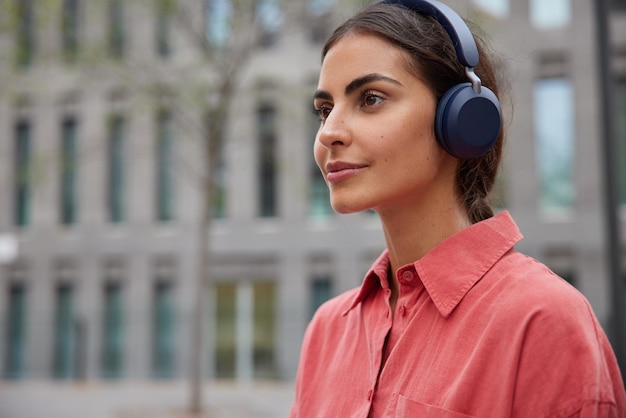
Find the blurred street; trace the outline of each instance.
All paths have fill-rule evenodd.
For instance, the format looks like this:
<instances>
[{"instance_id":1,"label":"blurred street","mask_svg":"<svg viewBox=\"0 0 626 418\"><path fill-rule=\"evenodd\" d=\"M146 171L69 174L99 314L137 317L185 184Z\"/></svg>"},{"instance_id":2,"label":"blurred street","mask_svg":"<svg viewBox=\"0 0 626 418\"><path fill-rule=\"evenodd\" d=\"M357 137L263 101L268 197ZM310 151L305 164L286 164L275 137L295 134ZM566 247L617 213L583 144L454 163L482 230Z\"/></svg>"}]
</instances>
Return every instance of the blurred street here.
<instances>
[{"instance_id":1,"label":"blurred street","mask_svg":"<svg viewBox=\"0 0 626 418\"><path fill-rule=\"evenodd\" d=\"M204 405L206 409L202 415L191 415L187 409L189 395L188 382L183 380L160 382L106 382L64 383L39 380L33 381L26 380L17 382L0 381L0 418L184 418L198 417L223 418L287 418L293 395L293 387L291 382L258 382L247 385L228 382L206 382L205 387Z\"/></svg>"}]
</instances>

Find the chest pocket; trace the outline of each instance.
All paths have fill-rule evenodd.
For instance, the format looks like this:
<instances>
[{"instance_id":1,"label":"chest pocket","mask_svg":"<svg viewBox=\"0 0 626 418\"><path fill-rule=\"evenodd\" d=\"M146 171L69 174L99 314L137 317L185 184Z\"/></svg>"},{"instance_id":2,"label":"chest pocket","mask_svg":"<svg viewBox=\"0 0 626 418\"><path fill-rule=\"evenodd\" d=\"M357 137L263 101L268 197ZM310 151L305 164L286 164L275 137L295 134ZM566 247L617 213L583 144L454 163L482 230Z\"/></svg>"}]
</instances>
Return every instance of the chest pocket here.
<instances>
[{"instance_id":1,"label":"chest pocket","mask_svg":"<svg viewBox=\"0 0 626 418\"><path fill-rule=\"evenodd\" d=\"M412 400L399 394L397 404L395 418L473 418L471 416L448 410L442 409L438 407Z\"/></svg>"}]
</instances>

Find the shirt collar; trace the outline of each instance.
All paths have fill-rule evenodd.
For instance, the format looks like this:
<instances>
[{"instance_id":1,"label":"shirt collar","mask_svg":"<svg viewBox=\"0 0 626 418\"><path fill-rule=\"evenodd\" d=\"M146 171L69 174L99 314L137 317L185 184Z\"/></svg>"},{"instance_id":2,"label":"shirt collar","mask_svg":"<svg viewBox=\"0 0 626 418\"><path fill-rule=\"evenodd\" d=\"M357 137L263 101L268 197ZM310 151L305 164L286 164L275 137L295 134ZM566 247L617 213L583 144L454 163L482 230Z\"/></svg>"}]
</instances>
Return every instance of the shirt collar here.
<instances>
[{"instance_id":1,"label":"shirt collar","mask_svg":"<svg viewBox=\"0 0 626 418\"><path fill-rule=\"evenodd\" d=\"M462 230L442 242L419 260L412 263L430 297L442 316L448 317L468 292L500 258L522 239L522 235L508 212L504 211L499 214ZM374 263L366 275L359 291L349 309L343 313L346 314L361 302L377 287L384 289L388 288L387 274L390 262L387 250L385 250Z\"/></svg>"}]
</instances>

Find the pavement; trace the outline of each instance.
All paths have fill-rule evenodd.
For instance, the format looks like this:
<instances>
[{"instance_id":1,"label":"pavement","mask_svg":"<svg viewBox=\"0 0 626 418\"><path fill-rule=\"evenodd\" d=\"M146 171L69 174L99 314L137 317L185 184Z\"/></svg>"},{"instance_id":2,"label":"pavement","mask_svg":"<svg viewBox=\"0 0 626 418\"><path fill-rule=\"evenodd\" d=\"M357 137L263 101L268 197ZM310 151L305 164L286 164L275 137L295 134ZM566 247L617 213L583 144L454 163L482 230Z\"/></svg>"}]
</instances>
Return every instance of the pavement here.
<instances>
[{"instance_id":1,"label":"pavement","mask_svg":"<svg viewBox=\"0 0 626 418\"><path fill-rule=\"evenodd\" d=\"M189 385L188 381L106 382L59 382L51 380L25 380L16 382L0 381L0 418L258 418L287 418L293 397L293 382L266 382L240 383L213 381L207 381L203 388L203 401L204 407L202 413L192 414L189 410Z\"/></svg>"}]
</instances>

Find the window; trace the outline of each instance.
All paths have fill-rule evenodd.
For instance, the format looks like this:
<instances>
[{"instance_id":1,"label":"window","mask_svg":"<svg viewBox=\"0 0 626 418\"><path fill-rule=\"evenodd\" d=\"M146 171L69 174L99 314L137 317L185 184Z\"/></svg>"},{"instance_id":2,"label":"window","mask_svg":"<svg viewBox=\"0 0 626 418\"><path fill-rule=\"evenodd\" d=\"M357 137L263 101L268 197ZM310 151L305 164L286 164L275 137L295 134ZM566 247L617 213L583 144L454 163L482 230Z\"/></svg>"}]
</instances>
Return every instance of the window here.
<instances>
[{"instance_id":1,"label":"window","mask_svg":"<svg viewBox=\"0 0 626 418\"><path fill-rule=\"evenodd\" d=\"M70 225L76 222L77 214L77 167L78 163L77 152L77 121L73 118L67 118L62 122L61 156L61 223L65 225Z\"/></svg>"},{"instance_id":2,"label":"window","mask_svg":"<svg viewBox=\"0 0 626 418\"><path fill-rule=\"evenodd\" d=\"M26 342L26 286L22 283L13 283L9 286L8 293L8 304L6 314L6 328L5 375L9 378L17 378L21 377L24 371L25 364Z\"/></svg>"},{"instance_id":3,"label":"window","mask_svg":"<svg viewBox=\"0 0 626 418\"><path fill-rule=\"evenodd\" d=\"M16 226L23 227L27 226L29 222L31 199L31 126L29 122L25 121L19 121L15 128L14 172L14 223Z\"/></svg>"},{"instance_id":4,"label":"window","mask_svg":"<svg viewBox=\"0 0 626 418\"><path fill-rule=\"evenodd\" d=\"M221 219L226 217L226 204L228 187L227 186L227 169L224 152L224 147L220 148L221 153L217 160L216 167L212 174L213 188L213 217L217 219Z\"/></svg>"},{"instance_id":5,"label":"window","mask_svg":"<svg viewBox=\"0 0 626 418\"><path fill-rule=\"evenodd\" d=\"M110 55L115 58L120 58L124 56L125 38L124 11L123 0L109 0L108 6L109 8L109 22L108 45Z\"/></svg>"},{"instance_id":6,"label":"window","mask_svg":"<svg viewBox=\"0 0 626 418\"><path fill-rule=\"evenodd\" d=\"M110 222L115 223L123 222L125 218L125 187L125 121L123 117L116 115L109 119L108 127L109 131L108 136L108 186L107 198L108 214Z\"/></svg>"},{"instance_id":7,"label":"window","mask_svg":"<svg viewBox=\"0 0 626 418\"><path fill-rule=\"evenodd\" d=\"M330 277L326 276L318 276L313 279L311 283L311 307L310 316L312 317L315 312L321 305L332 297L333 293L332 285L332 281Z\"/></svg>"},{"instance_id":8,"label":"window","mask_svg":"<svg viewBox=\"0 0 626 418\"><path fill-rule=\"evenodd\" d=\"M16 48L16 63L19 68L27 68L32 66L35 49L35 26L36 24L33 0L16 0L15 3L17 15L16 34L17 41L15 46Z\"/></svg>"},{"instance_id":9,"label":"window","mask_svg":"<svg viewBox=\"0 0 626 418\"><path fill-rule=\"evenodd\" d=\"M55 333L53 373L55 377L60 379L71 378L74 374L75 343L73 301L73 288L71 284L67 283L62 283L57 286L56 293Z\"/></svg>"},{"instance_id":10,"label":"window","mask_svg":"<svg viewBox=\"0 0 626 418\"><path fill-rule=\"evenodd\" d=\"M275 378L277 374L275 355L276 323L276 284L272 281L259 281L254 283L253 288L253 320L254 324L253 333L253 352L254 378Z\"/></svg>"},{"instance_id":11,"label":"window","mask_svg":"<svg viewBox=\"0 0 626 418\"><path fill-rule=\"evenodd\" d=\"M175 0L157 0L156 35L156 50L159 57L166 58L171 55L171 43L172 23L175 4Z\"/></svg>"},{"instance_id":12,"label":"window","mask_svg":"<svg viewBox=\"0 0 626 418\"><path fill-rule=\"evenodd\" d=\"M152 365L154 377L172 377L174 369L175 343L175 315L173 295L173 287L171 281L160 280L155 283L153 299L153 324Z\"/></svg>"},{"instance_id":13,"label":"window","mask_svg":"<svg viewBox=\"0 0 626 418\"><path fill-rule=\"evenodd\" d=\"M244 281L237 283L217 283L216 288L216 346L215 369L218 378L273 378L277 376L275 343L276 337L276 285L274 281L266 280L253 281Z\"/></svg>"},{"instance_id":14,"label":"window","mask_svg":"<svg viewBox=\"0 0 626 418\"><path fill-rule=\"evenodd\" d=\"M615 95L615 109L614 113L615 133L617 139L618 157L619 182L620 188L620 200L621 204L626 204L626 119L622 116L626 114L626 74L622 77L617 79Z\"/></svg>"},{"instance_id":15,"label":"window","mask_svg":"<svg viewBox=\"0 0 626 418\"><path fill-rule=\"evenodd\" d=\"M206 11L206 38L213 46L218 48L226 46L231 34L231 21L233 13L231 0L206 0L205 13Z\"/></svg>"},{"instance_id":16,"label":"window","mask_svg":"<svg viewBox=\"0 0 626 418\"><path fill-rule=\"evenodd\" d=\"M311 37L311 41L317 43L321 43L326 41L332 31L330 15L333 8L337 0L308 0L307 6L308 12L308 18L305 22L310 25Z\"/></svg>"},{"instance_id":17,"label":"window","mask_svg":"<svg viewBox=\"0 0 626 418\"><path fill-rule=\"evenodd\" d=\"M534 105L536 160L540 189L540 206L543 214L560 214L567 213L573 208L575 196L574 177L575 147L574 128L573 89L570 81L562 77L539 79L534 86Z\"/></svg>"},{"instance_id":18,"label":"window","mask_svg":"<svg viewBox=\"0 0 626 418\"><path fill-rule=\"evenodd\" d=\"M321 172L315 161L311 146L307 151L310 156L309 197L309 216L313 218L325 218L334 212L330 204L330 192ZM315 141L317 132L320 125L319 117L315 114L311 112L311 116L308 123L309 135L312 145Z\"/></svg>"},{"instance_id":19,"label":"window","mask_svg":"<svg viewBox=\"0 0 626 418\"><path fill-rule=\"evenodd\" d=\"M274 44L283 23L284 17L280 2L279 0L259 0L257 4L256 16L260 24L261 31L260 42L260 46L268 47Z\"/></svg>"},{"instance_id":20,"label":"window","mask_svg":"<svg viewBox=\"0 0 626 418\"><path fill-rule=\"evenodd\" d=\"M122 286L119 281L110 281L105 284L104 293L103 326L103 331L102 372L104 377L109 378L116 378L121 377L123 364L123 325L124 317L123 313Z\"/></svg>"},{"instance_id":21,"label":"window","mask_svg":"<svg viewBox=\"0 0 626 418\"><path fill-rule=\"evenodd\" d=\"M258 144L259 148L258 157L258 191L259 213L261 217L272 217L277 215L277 166L276 162L277 142L277 113L274 105L264 104L259 107L257 111L258 123Z\"/></svg>"},{"instance_id":22,"label":"window","mask_svg":"<svg viewBox=\"0 0 626 418\"><path fill-rule=\"evenodd\" d=\"M548 1L544 0L530 0L530 19L533 26L542 29L549 29L561 27L568 25L571 20L571 4L570 0L552 0Z\"/></svg>"},{"instance_id":23,"label":"window","mask_svg":"<svg viewBox=\"0 0 626 418\"><path fill-rule=\"evenodd\" d=\"M509 0L473 0L474 3L479 7L497 17L502 18L508 16L509 12Z\"/></svg>"},{"instance_id":24,"label":"window","mask_svg":"<svg viewBox=\"0 0 626 418\"><path fill-rule=\"evenodd\" d=\"M63 54L66 62L74 62L77 56L79 49L79 0L63 0L62 9L61 29Z\"/></svg>"},{"instance_id":25,"label":"window","mask_svg":"<svg viewBox=\"0 0 626 418\"><path fill-rule=\"evenodd\" d=\"M236 326L236 299L237 288L235 283L218 283L215 288L216 314L215 320L216 326L215 369L216 377L221 378L231 378L235 377L235 368Z\"/></svg>"},{"instance_id":26,"label":"window","mask_svg":"<svg viewBox=\"0 0 626 418\"><path fill-rule=\"evenodd\" d=\"M160 221L170 221L174 219L174 202L175 172L173 126L173 119L170 111L160 111L157 121L157 171L156 175L157 189L157 219Z\"/></svg>"},{"instance_id":27,"label":"window","mask_svg":"<svg viewBox=\"0 0 626 418\"><path fill-rule=\"evenodd\" d=\"M309 13L315 16L323 15L330 12L335 4L337 0L308 0L307 4Z\"/></svg>"}]
</instances>

